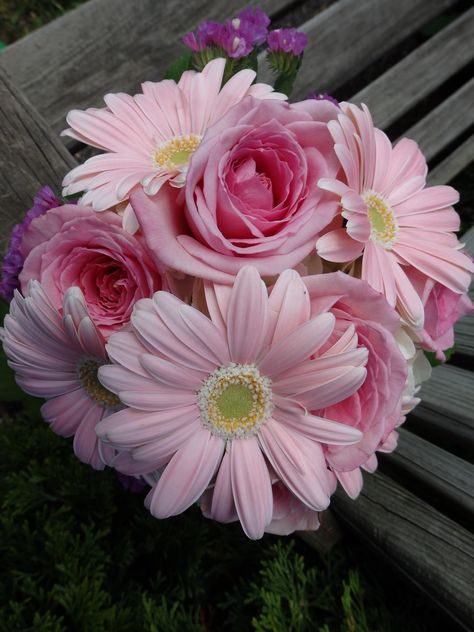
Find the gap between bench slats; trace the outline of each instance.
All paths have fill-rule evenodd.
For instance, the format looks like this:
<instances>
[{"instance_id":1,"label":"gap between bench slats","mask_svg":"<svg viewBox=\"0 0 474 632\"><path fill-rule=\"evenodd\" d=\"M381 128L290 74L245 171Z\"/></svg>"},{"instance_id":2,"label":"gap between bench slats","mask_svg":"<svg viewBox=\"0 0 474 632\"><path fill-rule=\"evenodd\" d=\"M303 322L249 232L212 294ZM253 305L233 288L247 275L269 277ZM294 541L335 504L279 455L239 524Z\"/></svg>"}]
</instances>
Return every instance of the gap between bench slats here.
<instances>
[{"instance_id":1,"label":"gap between bench slats","mask_svg":"<svg viewBox=\"0 0 474 632\"><path fill-rule=\"evenodd\" d=\"M357 103L365 103L369 108L377 127L386 128L406 112L467 64L474 58L474 7L454 21L353 97L351 101Z\"/></svg>"},{"instance_id":2,"label":"gap between bench slats","mask_svg":"<svg viewBox=\"0 0 474 632\"><path fill-rule=\"evenodd\" d=\"M415 583L426 595L469 631L474 618L474 603L471 592L474 581L474 553L473 538L469 532L439 512L381 473L364 476L364 486L358 499L354 502L339 489L333 497L332 507L337 516L383 556L386 561L400 570L410 581Z\"/></svg>"},{"instance_id":3,"label":"gap between bench slats","mask_svg":"<svg viewBox=\"0 0 474 632\"><path fill-rule=\"evenodd\" d=\"M244 0L227 0L221 3L210 0L190 0L183 2L168 0L91 0L83 5L35 31L2 51L0 63L56 132L65 128L65 117L69 109L103 105L102 96L108 92L136 93L142 81L161 79L167 66L184 50L180 38L204 19L219 21L234 15L247 4ZM289 5L292 0L260 0L259 5L271 14Z\"/></svg>"}]
</instances>

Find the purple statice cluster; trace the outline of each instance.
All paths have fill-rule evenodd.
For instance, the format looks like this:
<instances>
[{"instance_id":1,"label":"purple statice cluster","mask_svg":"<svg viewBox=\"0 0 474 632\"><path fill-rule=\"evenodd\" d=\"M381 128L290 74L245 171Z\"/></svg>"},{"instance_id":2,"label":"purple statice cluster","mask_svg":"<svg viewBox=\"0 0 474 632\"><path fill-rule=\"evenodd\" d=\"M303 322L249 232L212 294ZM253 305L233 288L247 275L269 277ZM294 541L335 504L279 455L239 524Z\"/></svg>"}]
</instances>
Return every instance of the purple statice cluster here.
<instances>
[{"instance_id":1,"label":"purple statice cluster","mask_svg":"<svg viewBox=\"0 0 474 632\"><path fill-rule=\"evenodd\" d=\"M59 207L62 203L54 194L50 187L46 186L40 189L34 198L33 206L30 208L22 222L14 226L7 251L3 262L2 271L2 278L0 284L0 296L9 301L13 298L14 290L20 287L18 278L23 266L24 258L21 252L21 245L24 233L27 228L34 219L42 215L52 208Z\"/></svg>"},{"instance_id":2,"label":"purple statice cluster","mask_svg":"<svg viewBox=\"0 0 474 632\"><path fill-rule=\"evenodd\" d=\"M184 44L195 53L200 53L208 49L217 49L224 52L230 59L239 59L247 56L257 47L261 45L266 41L270 20L268 16L262 9L247 7L234 18L221 23L210 21L203 22L194 32L187 33L183 39Z\"/></svg>"},{"instance_id":3,"label":"purple statice cluster","mask_svg":"<svg viewBox=\"0 0 474 632\"><path fill-rule=\"evenodd\" d=\"M339 107L339 101L335 98L327 93L312 93L307 96L307 99L322 100L328 101Z\"/></svg>"},{"instance_id":4,"label":"purple statice cluster","mask_svg":"<svg viewBox=\"0 0 474 632\"><path fill-rule=\"evenodd\" d=\"M301 56L308 42L306 34L293 28L281 28L269 32L267 38L267 43L269 51L287 53L296 56Z\"/></svg>"}]
</instances>

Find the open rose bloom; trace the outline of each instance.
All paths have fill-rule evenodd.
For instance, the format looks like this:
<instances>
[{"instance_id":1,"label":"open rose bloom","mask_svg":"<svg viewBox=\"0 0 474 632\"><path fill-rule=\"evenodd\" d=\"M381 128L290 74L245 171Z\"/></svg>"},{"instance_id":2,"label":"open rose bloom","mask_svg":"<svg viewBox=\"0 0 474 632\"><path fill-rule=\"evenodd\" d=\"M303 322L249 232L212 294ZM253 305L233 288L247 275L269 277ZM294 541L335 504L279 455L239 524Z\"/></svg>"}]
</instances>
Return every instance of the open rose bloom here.
<instances>
[{"instance_id":1,"label":"open rose bloom","mask_svg":"<svg viewBox=\"0 0 474 632\"><path fill-rule=\"evenodd\" d=\"M187 69L179 79L144 83L138 95L108 94L103 107L70 112L66 134L102 151L64 176L64 194L83 194L78 203L64 203L45 188L23 223L15 227L3 267L2 295L12 303L0 335L10 365L24 391L46 400L41 411L54 433L74 437L73 448L79 459L97 469L109 467L149 488L144 503L154 517L162 519L179 514L197 502L205 518L225 523L238 522L249 538L316 528L338 485L354 500L363 486L363 477L377 468L377 453L396 449L398 427L418 401L418 389L430 372L425 350L444 362L456 321L474 309L467 293L474 264L458 240L457 192L448 186L426 187L427 164L416 142L404 138L395 145L373 123L367 107L338 103L324 95L293 104L267 84L254 83L255 73L238 65L230 79L227 70L267 37L268 21L262 12L249 12L219 31L219 46L229 59L213 59L199 72ZM283 38L278 54L299 65L304 39L284 30L268 34L270 50ZM184 38L196 56L205 54L218 26L212 24Z\"/></svg>"}]
</instances>

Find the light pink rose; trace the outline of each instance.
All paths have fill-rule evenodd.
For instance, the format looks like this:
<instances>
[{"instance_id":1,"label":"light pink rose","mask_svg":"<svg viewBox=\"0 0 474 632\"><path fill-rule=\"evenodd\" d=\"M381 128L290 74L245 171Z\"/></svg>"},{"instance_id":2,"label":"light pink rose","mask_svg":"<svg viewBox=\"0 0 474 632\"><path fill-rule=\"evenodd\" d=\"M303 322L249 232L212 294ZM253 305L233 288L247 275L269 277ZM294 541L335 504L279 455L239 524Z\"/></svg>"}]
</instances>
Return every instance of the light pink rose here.
<instances>
[{"instance_id":1,"label":"light pink rose","mask_svg":"<svg viewBox=\"0 0 474 632\"><path fill-rule=\"evenodd\" d=\"M242 265L251 264L264 276L271 276L296 265L314 249L317 236L331 221L338 208L333 196L325 193L316 185L321 177L332 177L337 173L338 164L326 122L337 116L338 108L329 102L310 100L291 105L278 101L263 101L247 97L207 131L200 145L191 158L185 186L185 200L180 199L173 191L163 192L151 199L138 190L130 199L151 250L160 253L161 260L171 268L216 282L230 284Z\"/></svg>"},{"instance_id":2,"label":"light pink rose","mask_svg":"<svg viewBox=\"0 0 474 632\"><path fill-rule=\"evenodd\" d=\"M162 277L142 238L132 235L121 228L121 218L111 212L96 214L90 208L73 205L64 205L48 212L31 223L22 240L22 253L25 257L24 266L19 278L24 293L30 278L40 282L55 306L61 309L64 294L69 287L78 286L83 292L90 316L105 337L120 329L129 322L133 305L138 299L151 296L154 292L163 288Z\"/></svg>"},{"instance_id":3,"label":"light pink rose","mask_svg":"<svg viewBox=\"0 0 474 632\"><path fill-rule=\"evenodd\" d=\"M303 279L310 293L312 310L319 314L324 306L336 316L336 327L333 334L334 339L346 330L348 339L353 328L357 336L357 346L365 346L369 351L366 367L367 375L365 382L353 395L320 411L310 412L358 428L364 436L358 443L348 446L327 445L326 450L326 460L350 495L357 495L354 488L350 490L345 485L344 474L362 466L371 471L375 452L382 448L402 418L402 398L407 376L407 364L395 339L395 333L400 329L400 318L381 294L375 291L365 282L339 272L307 277ZM333 343L331 338L321 352L327 352ZM351 352L354 342L348 344L347 353Z\"/></svg>"},{"instance_id":4,"label":"light pink rose","mask_svg":"<svg viewBox=\"0 0 474 632\"><path fill-rule=\"evenodd\" d=\"M417 271L413 271L410 275L410 279L421 298L424 308L424 325L422 330L417 330L416 334L419 338L423 349L435 352L438 360L442 362L446 361L445 351L454 345L454 333L453 326L458 320L473 311L474 307L468 295L456 293L443 285L428 278Z\"/></svg>"}]
</instances>

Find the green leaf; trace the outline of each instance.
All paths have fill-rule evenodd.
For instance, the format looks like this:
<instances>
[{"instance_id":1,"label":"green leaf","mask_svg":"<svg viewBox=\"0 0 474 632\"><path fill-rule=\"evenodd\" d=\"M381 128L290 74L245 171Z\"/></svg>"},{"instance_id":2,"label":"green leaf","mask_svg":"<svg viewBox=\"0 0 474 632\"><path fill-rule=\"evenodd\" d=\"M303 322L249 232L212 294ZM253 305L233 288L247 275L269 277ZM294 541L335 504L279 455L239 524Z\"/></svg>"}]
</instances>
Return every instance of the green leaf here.
<instances>
[{"instance_id":1,"label":"green leaf","mask_svg":"<svg viewBox=\"0 0 474 632\"><path fill-rule=\"evenodd\" d=\"M425 350L425 354L432 367L435 367L445 363L440 361L436 358L436 354L433 352L426 352ZM456 345L453 345L453 347L443 350L446 357L446 363L452 356L456 350Z\"/></svg>"},{"instance_id":2,"label":"green leaf","mask_svg":"<svg viewBox=\"0 0 474 632\"><path fill-rule=\"evenodd\" d=\"M178 82L184 72L192 68L192 51L186 51L171 64L168 68L165 74L165 79L171 79Z\"/></svg>"}]
</instances>

